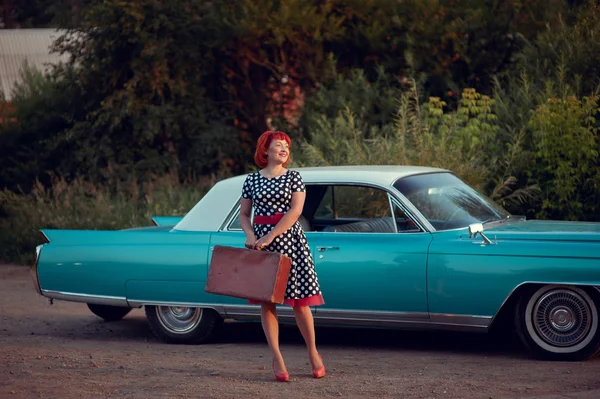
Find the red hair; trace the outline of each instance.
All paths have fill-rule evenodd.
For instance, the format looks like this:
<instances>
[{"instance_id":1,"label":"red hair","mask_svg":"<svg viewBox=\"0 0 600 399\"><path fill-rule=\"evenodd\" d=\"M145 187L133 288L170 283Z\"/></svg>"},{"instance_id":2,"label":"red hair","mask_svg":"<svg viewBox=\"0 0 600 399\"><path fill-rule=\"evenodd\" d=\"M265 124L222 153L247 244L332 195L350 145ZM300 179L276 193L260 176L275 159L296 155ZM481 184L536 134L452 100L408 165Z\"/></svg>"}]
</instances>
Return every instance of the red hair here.
<instances>
[{"instance_id":1,"label":"red hair","mask_svg":"<svg viewBox=\"0 0 600 399\"><path fill-rule=\"evenodd\" d=\"M290 138L286 133L278 131L266 131L258 138L254 158L255 163L261 168L267 167L268 161L268 157L267 153L271 143L274 140L285 140L287 144L291 147L291 142ZM290 156L288 159L283 165L285 167L290 160Z\"/></svg>"}]
</instances>

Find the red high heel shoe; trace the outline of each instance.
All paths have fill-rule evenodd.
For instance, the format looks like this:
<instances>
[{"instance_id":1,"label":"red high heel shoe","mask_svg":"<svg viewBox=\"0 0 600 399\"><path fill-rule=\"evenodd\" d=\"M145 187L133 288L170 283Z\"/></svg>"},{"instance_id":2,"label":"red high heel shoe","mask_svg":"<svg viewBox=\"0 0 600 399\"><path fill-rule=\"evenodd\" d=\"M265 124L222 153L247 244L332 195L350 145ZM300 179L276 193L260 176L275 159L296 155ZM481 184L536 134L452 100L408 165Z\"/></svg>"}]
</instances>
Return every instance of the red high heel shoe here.
<instances>
[{"instance_id":1,"label":"red high heel shoe","mask_svg":"<svg viewBox=\"0 0 600 399\"><path fill-rule=\"evenodd\" d=\"M326 370L324 364L318 369L313 369L313 377L317 379L320 378L324 377L326 374ZM321 360L322 362L322 358L320 354L319 353L319 357Z\"/></svg>"},{"instance_id":2,"label":"red high heel shoe","mask_svg":"<svg viewBox=\"0 0 600 399\"><path fill-rule=\"evenodd\" d=\"M278 382L285 382L289 381L289 373L287 372L275 372L274 361L273 359L272 364L272 368L276 378Z\"/></svg>"}]
</instances>

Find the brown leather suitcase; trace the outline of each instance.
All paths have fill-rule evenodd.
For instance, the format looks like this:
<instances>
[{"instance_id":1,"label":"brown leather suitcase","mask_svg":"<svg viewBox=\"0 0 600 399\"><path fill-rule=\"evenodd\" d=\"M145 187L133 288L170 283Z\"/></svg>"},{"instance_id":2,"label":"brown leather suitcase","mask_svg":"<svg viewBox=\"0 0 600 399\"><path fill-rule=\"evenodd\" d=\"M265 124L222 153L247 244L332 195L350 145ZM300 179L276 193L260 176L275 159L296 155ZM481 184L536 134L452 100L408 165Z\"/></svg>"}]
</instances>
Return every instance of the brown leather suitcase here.
<instances>
[{"instance_id":1,"label":"brown leather suitcase","mask_svg":"<svg viewBox=\"0 0 600 399\"><path fill-rule=\"evenodd\" d=\"M291 266L291 259L283 254L271 252L216 245L213 249L205 291L211 293L251 300L282 304L283 302Z\"/></svg>"}]
</instances>

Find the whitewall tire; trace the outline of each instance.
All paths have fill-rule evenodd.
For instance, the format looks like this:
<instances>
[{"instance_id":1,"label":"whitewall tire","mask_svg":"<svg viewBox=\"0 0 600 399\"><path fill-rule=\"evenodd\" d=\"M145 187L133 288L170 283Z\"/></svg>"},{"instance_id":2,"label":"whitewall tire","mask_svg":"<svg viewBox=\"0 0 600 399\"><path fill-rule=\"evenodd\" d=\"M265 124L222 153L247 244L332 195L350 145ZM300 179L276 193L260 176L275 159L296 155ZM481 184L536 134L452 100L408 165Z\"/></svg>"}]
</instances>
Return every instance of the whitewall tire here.
<instances>
[{"instance_id":1,"label":"whitewall tire","mask_svg":"<svg viewBox=\"0 0 600 399\"><path fill-rule=\"evenodd\" d=\"M146 305L145 310L146 316L150 327L153 333L160 339L168 343L179 344L197 344L204 343L210 340L222 322L222 319L217 312L212 309L177 306L152 306Z\"/></svg>"},{"instance_id":2,"label":"whitewall tire","mask_svg":"<svg viewBox=\"0 0 600 399\"><path fill-rule=\"evenodd\" d=\"M594 355L600 349L600 333L598 303L599 305L597 292L589 291L581 287L556 285L546 285L536 287L524 293L517 304L516 319L517 332L522 342L535 354L539 357L555 360L584 360Z\"/></svg>"}]
</instances>

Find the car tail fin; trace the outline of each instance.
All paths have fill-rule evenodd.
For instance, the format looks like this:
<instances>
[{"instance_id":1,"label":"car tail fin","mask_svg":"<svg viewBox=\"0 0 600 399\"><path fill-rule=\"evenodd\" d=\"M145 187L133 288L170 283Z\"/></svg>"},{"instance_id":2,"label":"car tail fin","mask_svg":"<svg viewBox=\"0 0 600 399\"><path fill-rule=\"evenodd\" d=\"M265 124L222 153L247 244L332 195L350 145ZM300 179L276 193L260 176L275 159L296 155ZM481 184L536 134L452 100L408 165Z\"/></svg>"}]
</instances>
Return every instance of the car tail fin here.
<instances>
[{"instance_id":1,"label":"car tail fin","mask_svg":"<svg viewBox=\"0 0 600 399\"><path fill-rule=\"evenodd\" d=\"M76 234L76 231L67 230L49 229L41 229L40 232L44 241L43 244L48 244L52 242L63 242L65 237Z\"/></svg>"},{"instance_id":2,"label":"car tail fin","mask_svg":"<svg viewBox=\"0 0 600 399\"><path fill-rule=\"evenodd\" d=\"M115 241L115 237L111 237L116 231L90 230L79 230L57 229L42 229L41 232L45 244L63 244L86 243L106 240L106 236Z\"/></svg>"},{"instance_id":3,"label":"car tail fin","mask_svg":"<svg viewBox=\"0 0 600 399\"><path fill-rule=\"evenodd\" d=\"M46 234L46 230L40 230L40 233L44 241L44 244L46 244L50 243L50 239L48 235Z\"/></svg>"},{"instance_id":4,"label":"car tail fin","mask_svg":"<svg viewBox=\"0 0 600 399\"><path fill-rule=\"evenodd\" d=\"M183 217L181 216L152 216L151 219L155 226L173 226L177 224Z\"/></svg>"},{"instance_id":5,"label":"car tail fin","mask_svg":"<svg viewBox=\"0 0 600 399\"><path fill-rule=\"evenodd\" d=\"M149 234L143 230L61 230L45 229L41 231L44 237L45 241L51 245L100 245L127 244L144 242L145 243L156 241L160 242L165 237L161 236L159 237L155 234ZM168 232L171 228L160 229L164 232Z\"/></svg>"}]
</instances>

